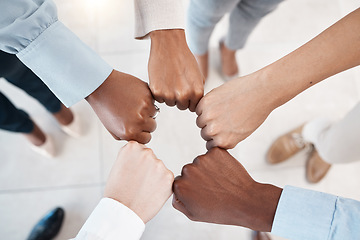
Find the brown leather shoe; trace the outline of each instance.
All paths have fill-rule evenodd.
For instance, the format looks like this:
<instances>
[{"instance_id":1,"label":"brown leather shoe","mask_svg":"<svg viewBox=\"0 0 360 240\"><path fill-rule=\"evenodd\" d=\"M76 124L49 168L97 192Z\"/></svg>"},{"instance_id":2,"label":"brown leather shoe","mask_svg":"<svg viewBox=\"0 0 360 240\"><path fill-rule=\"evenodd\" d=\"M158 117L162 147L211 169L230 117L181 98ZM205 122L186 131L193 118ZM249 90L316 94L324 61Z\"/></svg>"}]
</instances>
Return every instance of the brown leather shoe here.
<instances>
[{"instance_id":1,"label":"brown leather shoe","mask_svg":"<svg viewBox=\"0 0 360 240\"><path fill-rule=\"evenodd\" d=\"M264 232L259 232L257 231L253 233L253 235L252 240L271 240L271 239L270 235Z\"/></svg>"},{"instance_id":2,"label":"brown leather shoe","mask_svg":"<svg viewBox=\"0 0 360 240\"><path fill-rule=\"evenodd\" d=\"M314 149L311 154L307 161L306 168L306 176L307 180L311 183L317 183L322 179L323 179L329 170L331 166L332 165L326 162L319 156L318 152Z\"/></svg>"},{"instance_id":3,"label":"brown leather shoe","mask_svg":"<svg viewBox=\"0 0 360 240\"><path fill-rule=\"evenodd\" d=\"M301 134L303 127L303 125L279 137L272 145L269 149L266 158L268 163L272 164L276 164L285 161L303 149L309 144L304 142L304 141Z\"/></svg>"}]
</instances>

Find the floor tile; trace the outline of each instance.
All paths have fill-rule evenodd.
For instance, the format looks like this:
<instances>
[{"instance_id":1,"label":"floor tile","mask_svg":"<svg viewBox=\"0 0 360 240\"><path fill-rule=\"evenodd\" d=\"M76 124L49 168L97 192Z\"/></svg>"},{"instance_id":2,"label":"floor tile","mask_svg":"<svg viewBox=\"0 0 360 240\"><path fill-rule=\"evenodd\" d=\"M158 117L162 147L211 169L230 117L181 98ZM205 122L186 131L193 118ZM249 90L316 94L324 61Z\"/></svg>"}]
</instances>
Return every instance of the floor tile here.
<instances>
[{"instance_id":1,"label":"floor tile","mask_svg":"<svg viewBox=\"0 0 360 240\"><path fill-rule=\"evenodd\" d=\"M0 194L0 205L2 206L0 209L0 234L3 239L11 240L26 239L32 228L48 211L58 206L64 208L65 212L65 217L64 224L59 234L56 239L61 240L67 239L75 237L79 230L99 201L101 197L101 186L96 186L92 187L87 187L68 189L56 189L44 191L34 191L11 193L4 193Z\"/></svg>"},{"instance_id":2,"label":"floor tile","mask_svg":"<svg viewBox=\"0 0 360 240\"><path fill-rule=\"evenodd\" d=\"M12 101L17 107L29 110L30 115L45 132L51 136L55 143L58 155L53 159L48 159L34 152L30 147L26 140L20 135L15 134L3 131L0 132L0 157L2 166L0 169L0 190L33 188L63 186L67 185L97 183L100 179L100 173L99 168L100 164L99 153L99 128L100 124L95 115L87 103L81 102L73 107L75 113L80 117L83 124L83 131L84 135L78 139L72 138L62 132L55 120L36 101L4 81L0 81L0 88Z\"/></svg>"}]
</instances>

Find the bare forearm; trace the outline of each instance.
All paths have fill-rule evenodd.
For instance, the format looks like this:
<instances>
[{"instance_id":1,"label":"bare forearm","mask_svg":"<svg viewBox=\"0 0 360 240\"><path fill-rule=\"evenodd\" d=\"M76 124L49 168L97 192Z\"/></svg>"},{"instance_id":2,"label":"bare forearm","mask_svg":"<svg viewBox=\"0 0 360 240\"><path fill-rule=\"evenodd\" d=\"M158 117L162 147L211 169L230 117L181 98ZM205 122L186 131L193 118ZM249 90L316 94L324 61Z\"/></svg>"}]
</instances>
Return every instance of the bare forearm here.
<instances>
[{"instance_id":1,"label":"bare forearm","mask_svg":"<svg viewBox=\"0 0 360 240\"><path fill-rule=\"evenodd\" d=\"M257 77L261 79L269 94L271 95L274 107L280 106L301 92L315 84L331 76L360 64L360 9L357 9L327 29L315 38L293 52L274 63L254 73Z\"/></svg>"}]
</instances>

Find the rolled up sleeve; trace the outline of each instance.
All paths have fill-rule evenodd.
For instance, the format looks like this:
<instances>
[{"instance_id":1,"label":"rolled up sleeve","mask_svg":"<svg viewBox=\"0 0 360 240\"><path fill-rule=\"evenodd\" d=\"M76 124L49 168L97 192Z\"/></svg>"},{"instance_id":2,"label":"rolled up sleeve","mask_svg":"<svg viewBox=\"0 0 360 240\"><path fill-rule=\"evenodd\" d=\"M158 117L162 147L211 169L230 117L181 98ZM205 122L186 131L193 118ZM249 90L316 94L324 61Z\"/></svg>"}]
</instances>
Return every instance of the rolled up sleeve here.
<instances>
[{"instance_id":1,"label":"rolled up sleeve","mask_svg":"<svg viewBox=\"0 0 360 240\"><path fill-rule=\"evenodd\" d=\"M10 1L0 0L0 9L4 9L0 15L0 49L6 52L14 54L42 80L66 106L70 106L83 99L96 90L111 73L112 67L109 65L65 26L58 20L56 7L53 1L49 0L12 0Z\"/></svg>"},{"instance_id":2,"label":"rolled up sleeve","mask_svg":"<svg viewBox=\"0 0 360 240\"><path fill-rule=\"evenodd\" d=\"M278 204L271 232L275 235L295 240L301 240L306 239L310 240L323 239L357 239L360 235L360 202L350 199L343 198L325 193L288 186L286 186L283 191Z\"/></svg>"},{"instance_id":3,"label":"rolled up sleeve","mask_svg":"<svg viewBox=\"0 0 360 240\"><path fill-rule=\"evenodd\" d=\"M182 0L134 0L135 6L135 38L139 39L145 37L149 33L156 30L177 29L185 29L185 15L184 8Z\"/></svg>"}]
</instances>

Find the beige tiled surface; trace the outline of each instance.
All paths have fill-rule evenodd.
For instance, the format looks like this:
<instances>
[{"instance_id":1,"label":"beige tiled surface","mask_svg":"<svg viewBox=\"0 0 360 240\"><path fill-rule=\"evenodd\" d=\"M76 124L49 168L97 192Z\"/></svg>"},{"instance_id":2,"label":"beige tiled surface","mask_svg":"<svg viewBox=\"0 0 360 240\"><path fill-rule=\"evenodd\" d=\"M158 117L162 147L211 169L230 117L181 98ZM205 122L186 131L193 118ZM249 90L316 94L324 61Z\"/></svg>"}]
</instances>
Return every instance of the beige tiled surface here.
<instances>
[{"instance_id":1,"label":"beige tiled surface","mask_svg":"<svg viewBox=\"0 0 360 240\"><path fill-rule=\"evenodd\" d=\"M51 208L59 205L64 207L67 213L65 224L58 239L65 239L75 235L100 198L103 186L118 150L125 142L115 142L96 117L85 101L75 105L74 109L83 119L85 135L78 139L73 139L62 133L55 122L38 103L4 81L0 79L0 90L5 93L19 106L27 110L38 124L54 138L60 154L53 160L44 159L31 151L26 142L18 135L0 131L0 239L15 240L25 238L35 221ZM245 166L256 180L283 186L287 184L319 190L360 200L359 183L360 163L333 166L327 177L320 184L311 185L306 182L304 168L306 153L301 153L289 161L277 166L270 166L263 160L270 143L281 134L304 122L319 116L341 118L360 98L360 69L356 68L333 77L301 94L285 105L275 110L255 133L231 151ZM60 18L70 28L114 67L147 81L147 67L149 42L133 40L133 1L99 0L56 0ZM292 51L330 25L342 16L360 6L357 0L288 0L281 4L279 8L262 21L251 36L246 47L237 54L242 75L253 72ZM205 145L195 124L195 114L160 105L161 113L157 119L158 127L149 146L175 175L179 174L183 165L192 161L194 157L205 152ZM156 240L169 239L218 239L250 239L250 232L242 228L199 223L192 222L171 207L170 200L156 217L148 224L142 239ZM211 41L211 70L209 80L206 85L206 92L223 83L217 71L218 57L217 43L226 24L226 17L216 29Z\"/></svg>"}]
</instances>

